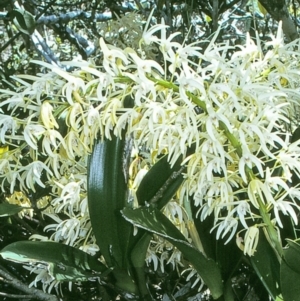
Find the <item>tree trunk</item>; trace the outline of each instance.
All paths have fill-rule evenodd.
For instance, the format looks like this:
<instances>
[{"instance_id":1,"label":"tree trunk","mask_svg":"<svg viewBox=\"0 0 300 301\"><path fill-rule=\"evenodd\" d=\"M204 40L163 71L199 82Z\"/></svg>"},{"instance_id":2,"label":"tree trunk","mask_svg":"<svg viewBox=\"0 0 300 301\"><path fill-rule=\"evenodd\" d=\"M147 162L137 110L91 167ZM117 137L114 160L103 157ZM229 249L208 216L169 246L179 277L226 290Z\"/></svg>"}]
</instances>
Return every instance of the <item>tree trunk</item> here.
<instances>
[{"instance_id":1,"label":"tree trunk","mask_svg":"<svg viewBox=\"0 0 300 301\"><path fill-rule=\"evenodd\" d=\"M282 21L282 28L284 33L287 40L290 41L294 40L299 37L297 30L297 28L288 11L285 0L259 0L259 1L273 18L277 21L283 20Z\"/></svg>"}]
</instances>

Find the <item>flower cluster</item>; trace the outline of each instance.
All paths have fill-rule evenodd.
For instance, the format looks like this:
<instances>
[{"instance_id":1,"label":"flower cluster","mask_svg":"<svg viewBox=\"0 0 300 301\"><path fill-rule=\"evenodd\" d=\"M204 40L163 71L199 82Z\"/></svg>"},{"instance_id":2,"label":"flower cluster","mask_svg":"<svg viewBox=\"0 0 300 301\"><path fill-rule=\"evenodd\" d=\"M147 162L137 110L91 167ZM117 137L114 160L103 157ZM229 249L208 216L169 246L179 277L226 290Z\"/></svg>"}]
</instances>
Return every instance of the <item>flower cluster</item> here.
<instances>
[{"instance_id":1,"label":"flower cluster","mask_svg":"<svg viewBox=\"0 0 300 301\"><path fill-rule=\"evenodd\" d=\"M265 46L257 45L248 36L245 44L231 56L228 55L229 45L215 43L218 32L203 52L197 44L181 45L174 40L176 33L166 38L166 25L159 24L144 31L138 49L128 48L123 49L108 45L101 38L100 45L103 56L103 64L98 68L93 61L66 62L67 66L73 66L77 70L70 73L43 62L35 62L51 71L34 76L24 75L17 78L21 86L17 92L1 91L0 136L0 143L9 147L0 156L0 175L2 191L13 194L16 190L27 193L51 186L51 210L45 213L55 221L45 229L52 232L51 239L80 247L93 254L95 242L90 230L86 196L86 176L87 156L91 152L95 138L99 136L110 138L112 133L118 137L126 127L128 137L133 139L136 150L146 152L153 161L161 154L167 153L171 166L182 156L185 167L185 180L172 205L166 206L165 215L184 224L186 219L180 218L185 198L190 198L199 209L198 216L202 221L213 214L217 238L225 238L225 243L234 237L238 229L238 245L246 254L253 255L258 241L257 227L265 227L270 231L275 227L282 227L281 214L289 215L296 224L300 194L292 182L293 175L300 175L300 152L299 141L291 142L291 131L295 126L295 114L300 98L299 82L300 74L299 52L294 50L300 41L284 46L280 29L276 38ZM148 58L144 48L154 44L163 56L161 64ZM187 237L192 237L187 231L188 226L178 225ZM58 213L64 213L69 219L61 220ZM154 34L160 30L160 39ZM137 169L135 175L141 176Z\"/></svg>"}]
</instances>

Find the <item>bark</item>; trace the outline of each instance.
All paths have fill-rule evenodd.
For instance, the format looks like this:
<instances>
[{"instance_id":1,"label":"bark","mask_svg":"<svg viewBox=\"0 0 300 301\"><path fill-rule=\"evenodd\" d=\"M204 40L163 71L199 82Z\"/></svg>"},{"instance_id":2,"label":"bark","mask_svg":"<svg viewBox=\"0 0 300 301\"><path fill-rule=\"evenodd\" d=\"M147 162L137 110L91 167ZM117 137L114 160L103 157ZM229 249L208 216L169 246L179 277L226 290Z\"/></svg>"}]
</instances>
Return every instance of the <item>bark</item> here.
<instances>
[{"instance_id":1,"label":"bark","mask_svg":"<svg viewBox=\"0 0 300 301\"><path fill-rule=\"evenodd\" d=\"M259 1L264 7L271 16L271 17L277 21L282 21L282 28L286 38L288 41L292 41L299 37L297 30L297 27L288 11L285 0L259 0Z\"/></svg>"},{"instance_id":2,"label":"bark","mask_svg":"<svg viewBox=\"0 0 300 301\"><path fill-rule=\"evenodd\" d=\"M47 294L42 291L32 287L30 288L25 284L21 282L21 281L10 274L4 267L0 266L0 274L1 280L15 288L27 294L29 298L34 298L39 300L48 301L57 301L60 299L54 295Z\"/></svg>"}]
</instances>

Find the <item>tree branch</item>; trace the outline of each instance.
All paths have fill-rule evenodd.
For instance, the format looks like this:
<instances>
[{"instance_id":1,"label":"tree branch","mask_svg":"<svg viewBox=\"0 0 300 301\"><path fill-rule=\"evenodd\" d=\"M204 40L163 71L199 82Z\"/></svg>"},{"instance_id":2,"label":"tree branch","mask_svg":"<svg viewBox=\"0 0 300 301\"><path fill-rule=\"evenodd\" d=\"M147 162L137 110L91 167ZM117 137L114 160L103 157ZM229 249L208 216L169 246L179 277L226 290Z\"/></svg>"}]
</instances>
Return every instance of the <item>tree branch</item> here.
<instances>
[{"instance_id":1,"label":"tree branch","mask_svg":"<svg viewBox=\"0 0 300 301\"><path fill-rule=\"evenodd\" d=\"M71 21L76 19L87 20L92 18L92 13L79 10L77 11L73 11L63 14L61 14L57 16L56 15L44 16L41 17L36 20L36 24L41 25L50 25L58 23L58 22L63 23L67 23ZM95 20L99 22L104 22L112 19L112 15L111 12L106 12L104 13L96 13L94 17ZM10 20L10 18L8 14L8 12L0 12L0 20Z\"/></svg>"},{"instance_id":2,"label":"tree branch","mask_svg":"<svg viewBox=\"0 0 300 301\"><path fill-rule=\"evenodd\" d=\"M13 287L39 300L48 301L57 301L59 300L56 296L45 293L42 291L32 287L30 288L25 284L23 283L18 279L13 276L8 272L7 272L5 268L0 265L0 276L4 277L4 281L9 284Z\"/></svg>"},{"instance_id":3,"label":"tree branch","mask_svg":"<svg viewBox=\"0 0 300 301\"><path fill-rule=\"evenodd\" d=\"M46 25L53 24L57 24L58 22L63 23L67 23L73 20L88 20L92 18L92 13L83 11L73 11L65 14L61 14L58 16L53 15L40 17L36 22L38 24L42 24ZM96 21L100 22L104 22L112 19L112 15L111 12L106 12L104 13L96 13L94 17Z\"/></svg>"},{"instance_id":4,"label":"tree branch","mask_svg":"<svg viewBox=\"0 0 300 301\"><path fill-rule=\"evenodd\" d=\"M297 30L297 28L288 11L288 9L286 5L285 0L260 0L260 2L263 6L273 18L277 21L283 20L282 21L282 28L285 35L288 41L296 40L295 39L299 37Z\"/></svg>"}]
</instances>

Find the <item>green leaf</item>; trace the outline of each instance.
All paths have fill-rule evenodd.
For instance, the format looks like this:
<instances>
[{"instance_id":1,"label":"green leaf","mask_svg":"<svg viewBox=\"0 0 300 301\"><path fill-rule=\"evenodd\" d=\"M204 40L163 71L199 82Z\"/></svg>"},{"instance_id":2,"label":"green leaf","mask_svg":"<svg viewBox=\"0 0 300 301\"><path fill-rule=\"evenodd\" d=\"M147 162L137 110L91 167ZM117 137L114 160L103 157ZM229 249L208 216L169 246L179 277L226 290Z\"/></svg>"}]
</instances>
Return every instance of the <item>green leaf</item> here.
<instances>
[{"instance_id":1,"label":"green leaf","mask_svg":"<svg viewBox=\"0 0 300 301\"><path fill-rule=\"evenodd\" d=\"M181 159L177 161L173 167L171 168L166 155L158 161L154 165L142 180L137 191L137 197L139 204L151 203L159 209L163 208L170 200L176 192L183 181L183 177L181 173L181 167L180 165ZM140 230L137 236L133 237L131 243L132 247L130 256L132 265L134 268L136 278L139 288L140 293L146 301L149 296L149 292L147 287L144 269L146 255L152 235L148 232L141 229Z\"/></svg>"},{"instance_id":2,"label":"green leaf","mask_svg":"<svg viewBox=\"0 0 300 301\"><path fill-rule=\"evenodd\" d=\"M300 292L300 269L299 265L300 261L300 245L294 241L288 240L288 248L284 249L283 253L283 259L281 265L280 273L281 285L282 296L284 301L295 301L299 300Z\"/></svg>"},{"instance_id":3,"label":"green leaf","mask_svg":"<svg viewBox=\"0 0 300 301\"><path fill-rule=\"evenodd\" d=\"M183 167L181 165L181 157L177 161L172 168L168 161L168 157L169 156L165 155L152 166L141 182L137 190L136 195L140 205L151 204L155 203L158 209L163 208L166 204L173 196L181 185L183 181L182 171Z\"/></svg>"},{"instance_id":4,"label":"green leaf","mask_svg":"<svg viewBox=\"0 0 300 301\"><path fill-rule=\"evenodd\" d=\"M259 242L254 256L250 257L250 261L258 276L261 281L266 289L269 293L271 297L275 300L279 292L277 287L280 282L280 265L272 247L271 247L264 234L261 231Z\"/></svg>"},{"instance_id":5,"label":"green leaf","mask_svg":"<svg viewBox=\"0 0 300 301\"><path fill-rule=\"evenodd\" d=\"M224 281L231 280L232 275L235 273L239 266L242 258L243 254L239 248L238 249L235 240L231 240L226 244L224 244L224 240L217 240L216 243L216 260L221 269L222 273L222 277Z\"/></svg>"},{"instance_id":6,"label":"green leaf","mask_svg":"<svg viewBox=\"0 0 300 301\"><path fill-rule=\"evenodd\" d=\"M0 204L0 217L9 216L13 215L17 213L18 213L24 209L27 209L24 207L13 204L12 204L5 202Z\"/></svg>"},{"instance_id":7,"label":"green leaf","mask_svg":"<svg viewBox=\"0 0 300 301\"><path fill-rule=\"evenodd\" d=\"M50 272L57 280L80 281L88 280L89 278L102 275L104 276L111 271L96 258L78 249L64 244L53 242L20 241L11 244L7 246L0 251L0 255L5 259L18 262L45 262L50 264Z\"/></svg>"},{"instance_id":8,"label":"green leaf","mask_svg":"<svg viewBox=\"0 0 300 301\"><path fill-rule=\"evenodd\" d=\"M14 9L10 14L14 22L18 29L24 33L29 35L33 34L34 31L36 26L36 22L34 17L32 14L25 10L21 9Z\"/></svg>"},{"instance_id":9,"label":"green leaf","mask_svg":"<svg viewBox=\"0 0 300 301\"><path fill-rule=\"evenodd\" d=\"M88 166L88 203L91 222L96 241L105 260L109 266L116 266L122 268L127 268L127 261L126 257L128 252L127 247L130 235L132 232L132 226L123 219L120 214L120 210L124 208L127 204L127 185L125 178L123 167L123 157L126 146L126 141L117 137L112 134L112 140L100 140L95 142Z\"/></svg>"},{"instance_id":10,"label":"green leaf","mask_svg":"<svg viewBox=\"0 0 300 301\"><path fill-rule=\"evenodd\" d=\"M125 173L127 170L125 156L127 153L128 145L125 139L121 139L113 135L111 140L104 139L96 141L94 145L92 153L89 159L88 168L88 204L91 223L96 240L102 254L108 266L113 267L114 283L118 288L131 293L136 293L138 289L132 278L130 271L131 264L129 258L130 244L133 232L133 226L121 217L121 209L129 205L127 195L128 191Z\"/></svg>"},{"instance_id":11,"label":"green leaf","mask_svg":"<svg viewBox=\"0 0 300 301\"><path fill-rule=\"evenodd\" d=\"M158 210L154 208L140 208L133 210L125 207L122 211L124 218L136 226L161 236L169 241L182 252L184 256L194 267L210 290L213 297L215 299L219 298L223 293L223 286L220 269L214 261L207 258L185 239L183 235L171 222L167 217Z\"/></svg>"},{"instance_id":12,"label":"green leaf","mask_svg":"<svg viewBox=\"0 0 300 301\"><path fill-rule=\"evenodd\" d=\"M296 272L288 265L283 261L281 265L281 288L283 299L285 301L295 301L299 300L300 292L300 274ZM300 260L299 257L298 260Z\"/></svg>"},{"instance_id":13,"label":"green leaf","mask_svg":"<svg viewBox=\"0 0 300 301\"><path fill-rule=\"evenodd\" d=\"M286 301L295 301L299 300L300 292L300 274L296 272L288 265L283 261L281 265L281 284L283 300Z\"/></svg>"},{"instance_id":14,"label":"green leaf","mask_svg":"<svg viewBox=\"0 0 300 301\"><path fill-rule=\"evenodd\" d=\"M289 239L287 239L288 245L289 246L288 248L284 250L284 259L287 264L294 270L298 273L300 274L300 244L298 243L300 240L293 241ZM294 264L297 262L299 264Z\"/></svg>"},{"instance_id":15,"label":"green leaf","mask_svg":"<svg viewBox=\"0 0 300 301\"><path fill-rule=\"evenodd\" d=\"M145 262L147 251L149 247L150 242L152 238L152 234L143 230L144 229L140 229L143 233L140 238L136 243L136 244L131 251L130 255L131 259L131 262L134 268L135 272L136 280L138 284L140 294L142 295L145 300L149 294L148 288L147 286L145 274Z\"/></svg>"}]
</instances>

